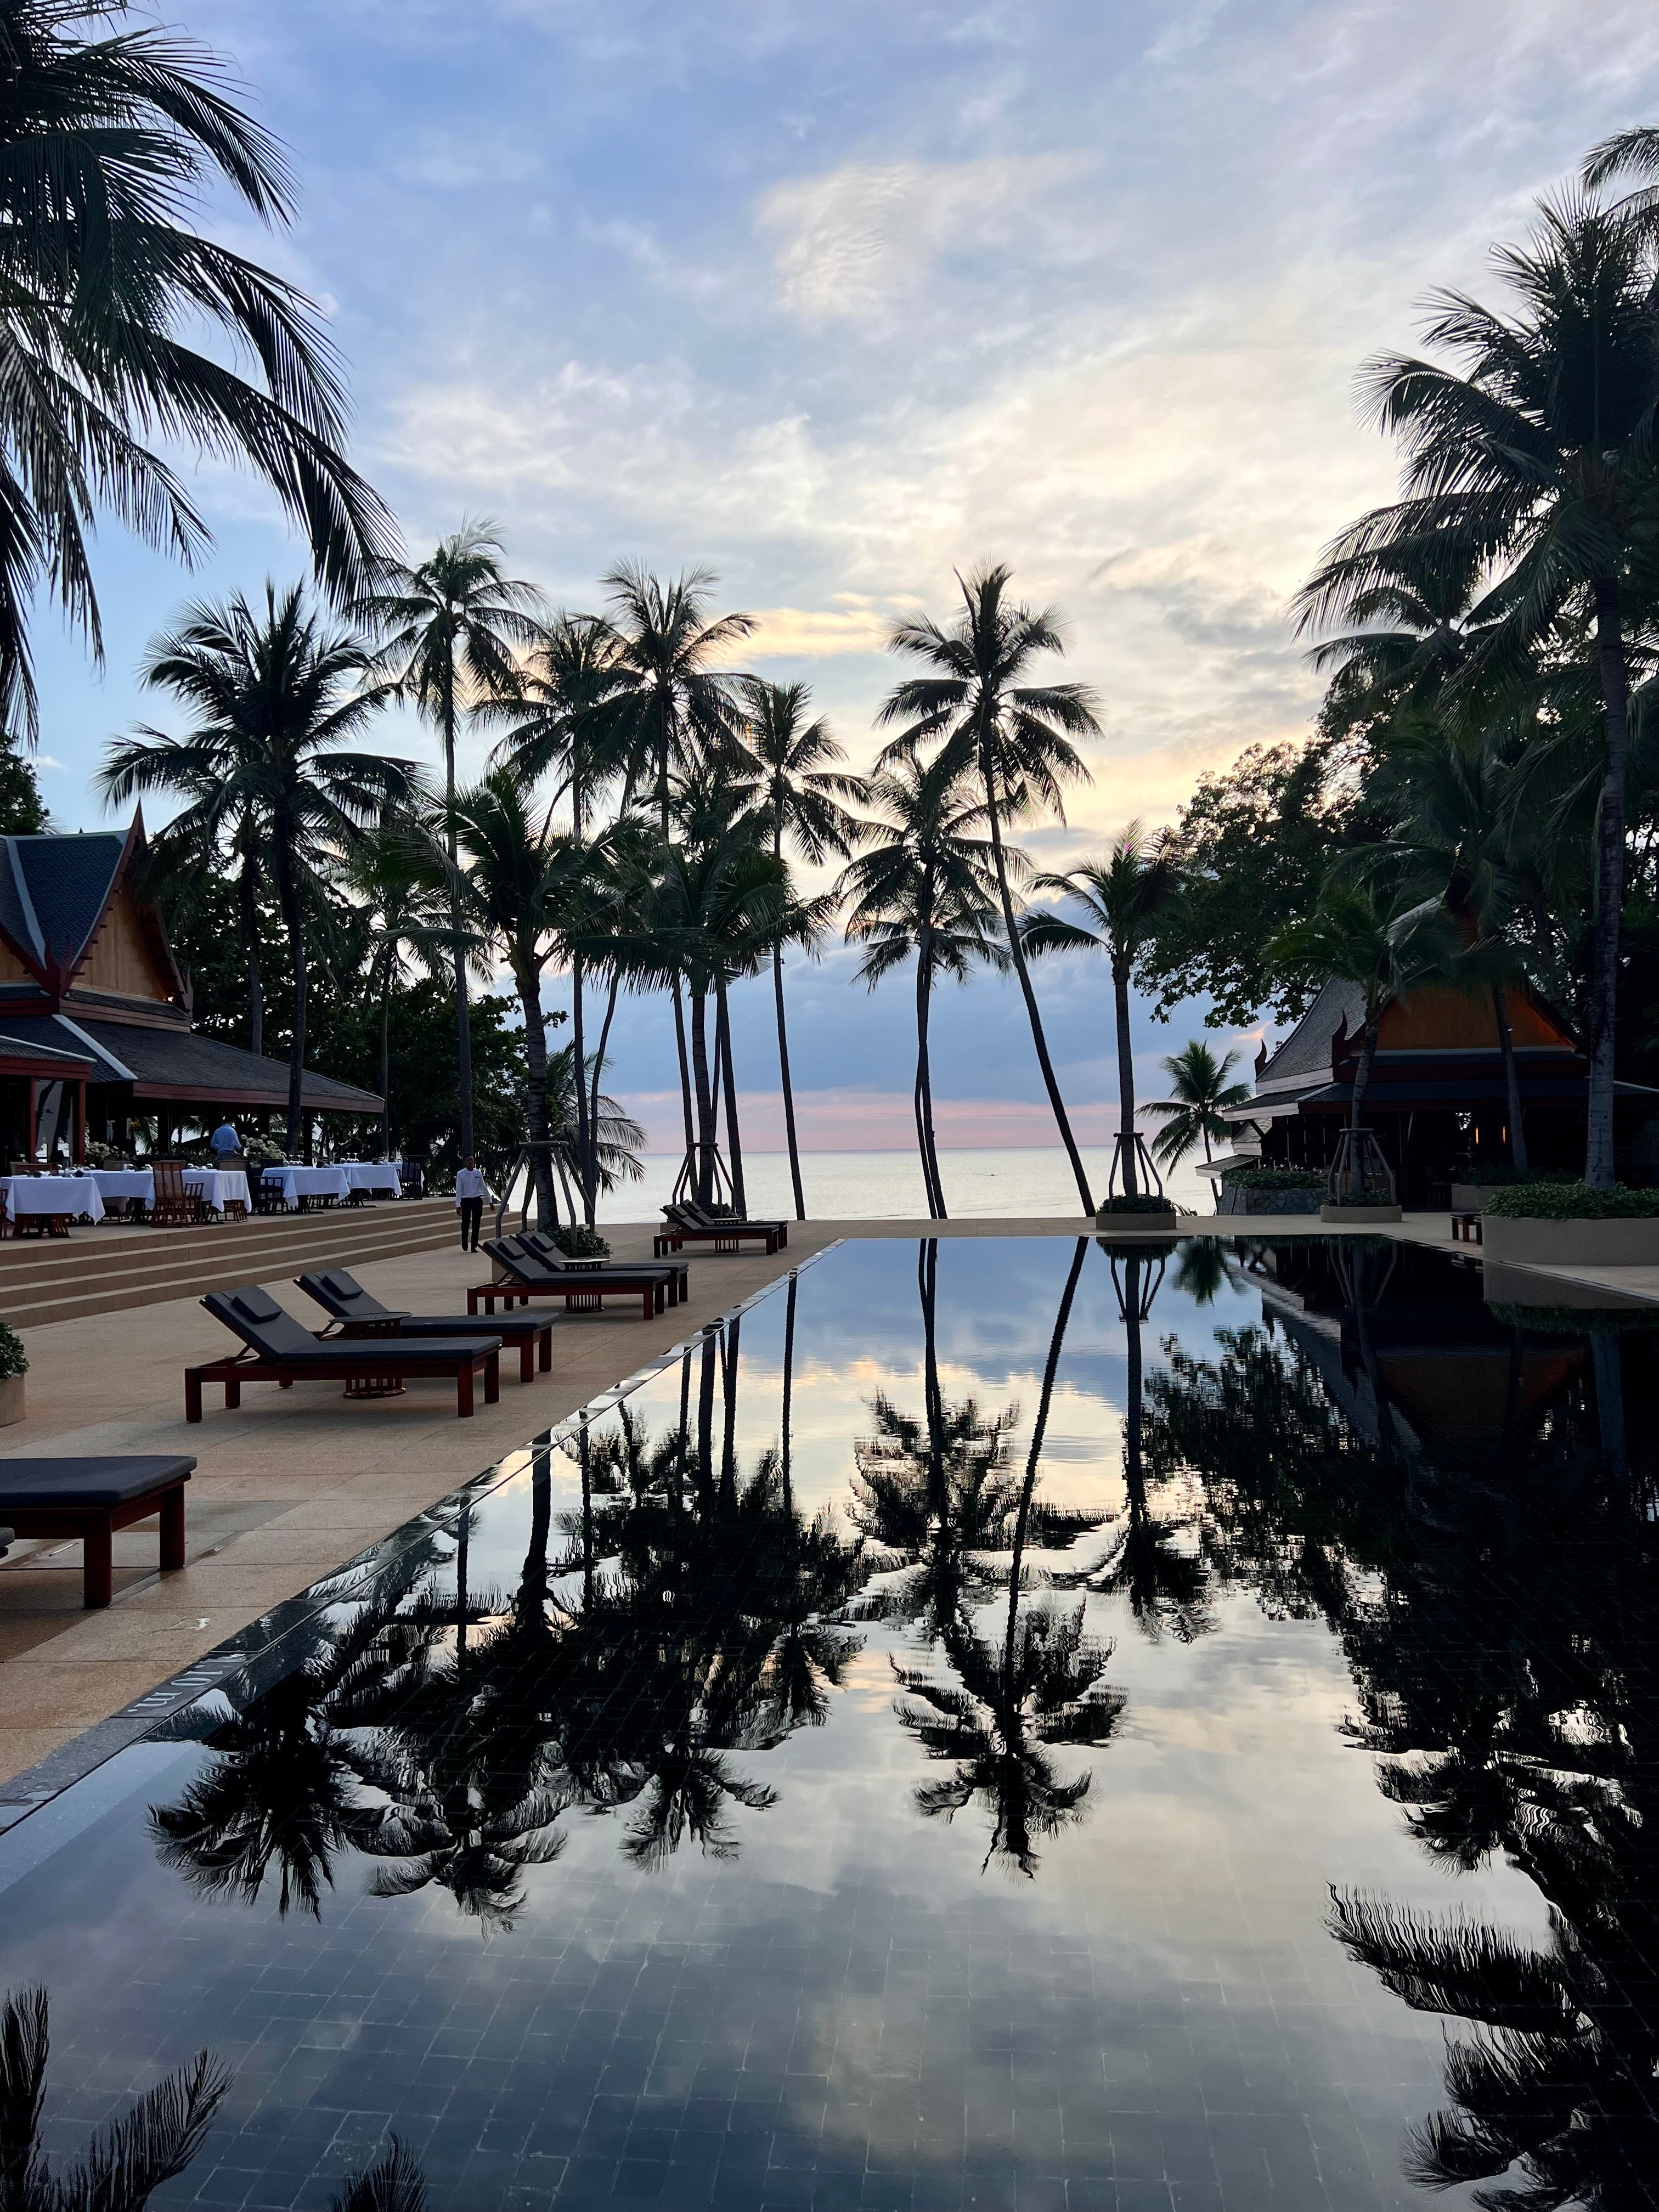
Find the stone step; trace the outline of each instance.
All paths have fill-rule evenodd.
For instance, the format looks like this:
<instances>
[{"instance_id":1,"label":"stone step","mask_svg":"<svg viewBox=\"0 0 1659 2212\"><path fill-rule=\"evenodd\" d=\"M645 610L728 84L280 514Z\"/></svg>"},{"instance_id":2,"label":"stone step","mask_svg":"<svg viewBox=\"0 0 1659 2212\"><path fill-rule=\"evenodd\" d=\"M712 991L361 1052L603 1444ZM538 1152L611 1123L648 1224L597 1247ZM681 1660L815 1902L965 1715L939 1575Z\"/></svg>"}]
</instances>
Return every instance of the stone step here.
<instances>
[{"instance_id":1,"label":"stone step","mask_svg":"<svg viewBox=\"0 0 1659 2212\"><path fill-rule=\"evenodd\" d=\"M442 1248L455 1235L453 1209L449 1201L434 1200L389 1206L377 1212L346 1208L276 1224L276 1235L264 1234L264 1221L228 1226L201 1235L134 1232L130 1248L112 1236L85 1239L67 1267L56 1258L49 1272L36 1275L9 1267L0 1269L0 1315L15 1327L30 1328L201 1294L251 1281L278 1281L313 1268L331 1266L351 1267ZM57 1255L70 1249L59 1241Z\"/></svg>"}]
</instances>

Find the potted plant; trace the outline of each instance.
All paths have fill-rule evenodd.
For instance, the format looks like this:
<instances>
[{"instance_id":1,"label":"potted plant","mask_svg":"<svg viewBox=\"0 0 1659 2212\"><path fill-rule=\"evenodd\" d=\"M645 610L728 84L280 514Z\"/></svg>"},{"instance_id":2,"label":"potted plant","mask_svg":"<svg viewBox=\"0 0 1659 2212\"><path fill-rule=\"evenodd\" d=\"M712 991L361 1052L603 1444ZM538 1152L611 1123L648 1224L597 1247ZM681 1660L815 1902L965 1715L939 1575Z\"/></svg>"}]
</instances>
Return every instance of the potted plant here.
<instances>
[{"instance_id":1,"label":"potted plant","mask_svg":"<svg viewBox=\"0 0 1659 2212\"><path fill-rule=\"evenodd\" d=\"M25 1380L29 1363L21 1340L9 1325L0 1321L0 1426L15 1425L26 1417Z\"/></svg>"},{"instance_id":2,"label":"potted plant","mask_svg":"<svg viewBox=\"0 0 1659 2212\"><path fill-rule=\"evenodd\" d=\"M1402 1210L1386 1183L1358 1183L1327 1198L1320 1205L1321 1219L1344 1224L1394 1222L1402 1219Z\"/></svg>"},{"instance_id":3,"label":"potted plant","mask_svg":"<svg viewBox=\"0 0 1659 2212\"><path fill-rule=\"evenodd\" d=\"M1317 1171L1303 1168L1260 1165L1225 1170L1217 1203L1217 1214L1317 1214L1326 1188L1326 1177Z\"/></svg>"},{"instance_id":4,"label":"potted plant","mask_svg":"<svg viewBox=\"0 0 1659 2212\"><path fill-rule=\"evenodd\" d=\"M1177 1233L1180 1217L1174 1202L1158 1192L1139 1191L1132 1193L1119 1192L1103 1200L1097 1209L1096 1225L1101 1228L1110 1226L1117 1233Z\"/></svg>"}]
</instances>

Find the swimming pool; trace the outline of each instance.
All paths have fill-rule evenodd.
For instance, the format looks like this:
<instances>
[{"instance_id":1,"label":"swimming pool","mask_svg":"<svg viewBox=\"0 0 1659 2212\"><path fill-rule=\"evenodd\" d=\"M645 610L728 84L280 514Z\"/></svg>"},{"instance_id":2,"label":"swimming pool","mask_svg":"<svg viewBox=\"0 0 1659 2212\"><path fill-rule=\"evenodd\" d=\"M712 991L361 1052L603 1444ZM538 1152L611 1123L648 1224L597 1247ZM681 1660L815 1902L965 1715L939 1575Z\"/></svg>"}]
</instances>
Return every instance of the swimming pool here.
<instances>
[{"instance_id":1,"label":"swimming pool","mask_svg":"<svg viewBox=\"0 0 1659 2212\"><path fill-rule=\"evenodd\" d=\"M41 2143L60 2160L204 2046L229 2075L199 2147L157 2203L319 2207L398 2136L442 2211L550 2203L1215 2211L1473 2203L1504 2174L1519 2204L1659 2203L1659 1562L1655 1309L1566 1310L1443 1256L1379 1242L1191 1240L1171 1255L1047 1238L838 1246L637 1384L528 1448L318 1589L207 1695L0 1835L0 1990L46 1989L52 2040Z\"/></svg>"}]
</instances>

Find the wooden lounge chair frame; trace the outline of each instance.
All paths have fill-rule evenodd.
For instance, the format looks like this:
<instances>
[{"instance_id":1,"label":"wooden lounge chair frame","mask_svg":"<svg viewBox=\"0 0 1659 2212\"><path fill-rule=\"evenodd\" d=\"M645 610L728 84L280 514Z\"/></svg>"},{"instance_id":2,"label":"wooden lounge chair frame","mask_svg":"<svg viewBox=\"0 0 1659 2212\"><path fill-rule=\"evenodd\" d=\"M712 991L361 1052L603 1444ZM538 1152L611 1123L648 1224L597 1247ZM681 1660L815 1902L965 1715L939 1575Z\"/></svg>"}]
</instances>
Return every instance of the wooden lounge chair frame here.
<instances>
[{"instance_id":1,"label":"wooden lounge chair frame","mask_svg":"<svg viewBox=\"0 0 1659 2212\"><path fill-rule=\"evenodd\" d=\"M269 1328L263 1314L253 1317L234 1310L238 1301L271 1304L256 1285L223 1293L210 1293L198 1303L245 1340L243 1352L185 1369L185 1376L186 1422L201 1421L203 1385L210 1382L223 1383L227 1411L239 1407L243 1382L272 1381L287 1389L295 1382L338 1380L373 1386L416 1379L454 1379L458 1418L471 1418L475 1405L475 1377L483 1371L485 1404L498 1403L500 1336L481 1338L461 1349L440 1340L423 1346L418 1340L368 1339L352 1341L354 1357L349 1365L331 1354L347 1350L345 1342L333 1339L325 1346L283 1309L276 1310L289 1334L309 1335L313 1353L262 1351L246 1334L250 1327Z\"/></svg>"},{"instance_id":2,"label":"wooden lounge chair frame","mask_svg":"<svg viewBox=\"0 0 1659 2212\"><path fill-rule=\"evenodd\" d=\"M494 1332L472 1316L419 1316L386 1308L343 1269L307 1273L293 1279L297 1286L332 1316L332 1326L318 1338L322 1343L386 1336L407 1344L448 1332L460 1337L493 1333L519 1350L520 1382L531 1383L537 1370L550 1371L552 1316L506 1315L490 1317ZM363 1310L341 1312L338 1308L360 1299L364 1302ZM341 1283L350 1287L343 1292L334 1287Z\"/></svg>"},{"instance_id":3,"label":"wooden lounge chair frame","mask_svg":"<svg viewBox=\"0 0 1659 2212\"><path fill-rule=\"evenodd\" d=\"M516 1237L504 1238L501 1242L542 1264L547 1273L561 1278L584 1274L617 1280L659 1273L670 1277L667 1296L671 1307L689 1299L689 1262L675 1259L635 1262L595 1258L574 1259L560 1251L549 1237L539 1231L526 1231Z\"/></svg>"},{"instance_id":4,"label":"wooden lounge chair frame","mask_svg":"<svg viewBox=\"0 0 1659 2212\"><path fill-rule=\"evenodd\" d=\"M156 1478L148 1487L120 1501L76 1499L72 1492L39 1505L9 1502L3 1507L3 1520L16 1537L80 1540L83 1548L83 1607L88 1610L109 1607L112 1597L112 1534L158 1514L160 1518L160 1565L162 1572L179 1571L185 1565L185 1486L198 1462L192 1456L179 1460L155 1462ZM0 1495L9 1470L16 1481L18 1462L0 1462ZM70 1460L51 1462L53 1467L76 1465Z\"/></svg>"},{"instance_id":5,"label":"wooden lounge chair frame","mask_svg":"<svg viewBox=\"0 0 1659 2212\"><path fill-rule=\"evenodd\" d=\"M678 1251L685 1243L706 1244L717 1253L739 1253L745 1240L763 1242L768 1257L779 1250L779 1231L774 1224L743 1222L734 1218L708 1228L670 1217L664 1230L653 1235L653 1253L659 1255Z\"/></svg>"},{"instance_id":6,"label":"wooden lounge chair frame","mask_svg":"<svg viewBox=\"0 0 1659 2212\"><path fill-rule=\"evenodd\" d=\"M669 1220L682 1221L688 1227L720 1231L732 1224L755 1230L769 1229L775 1232L779 1249L787 1248L789 1223L781 1218L744 1216L740 1217L721 1216L710 1213L699 1205L687 1199L665 1205L663 1212Z\"/></svg>"},{"instance_id":7,"label":"wooden lounge chair frame","mask_svg":"<svg viewBox=\"0 0 1659 2212\"><path fill-rule=\"evenodd\" d=\"M476 1316L482 1304L486 1316L492 1313L497 1302L507 1311L534 1298L562 1298L567 1312L602 1310L605 1294L641 1297L642 1317L648 1321L664 1312L666 1296L678 1304L678 1286L672 1270L644 1268L638 1272L607 1276L583 1272L572 1280L550 1272L508 1249L504 1241L487 1240L483 1248L496 1264L507 1268L510 1279L478 1285L467 1291L468 1314Z\"/></svg>"}]
</instances>

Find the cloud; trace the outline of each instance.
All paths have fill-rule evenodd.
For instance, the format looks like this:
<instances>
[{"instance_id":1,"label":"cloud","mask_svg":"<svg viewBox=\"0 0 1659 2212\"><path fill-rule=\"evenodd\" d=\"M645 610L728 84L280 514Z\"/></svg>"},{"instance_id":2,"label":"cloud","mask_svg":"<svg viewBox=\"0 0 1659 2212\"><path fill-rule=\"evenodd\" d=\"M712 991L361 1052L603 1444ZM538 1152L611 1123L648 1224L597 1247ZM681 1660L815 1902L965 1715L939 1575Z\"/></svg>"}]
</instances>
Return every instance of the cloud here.
<instances>
[{"instance_id":1,"label":"cloud","mask_svg":"<svg viewBox=\"0 0 1659 2212\"><path fill-rule=\"evenodd\" d=\"M957 164L898 163L847 166L818 176L776 185L762 198L757 227L773 240L781 301L787 310L808 326L869 319L900 301L938 257L947 253L1020 252L1024 257L1073 261L1097 253L1102 244L1063 193L1093 167L1093 157L1079 152L987 158Z\"/></svg>"},{"instance_id":2,"label":"cloud","mask_svg":"<svg viewBox=\"0 0 1659 2212\"><path fill-rule=\"evenodd\" d=\"M814 610L781 606L753 611L756 630L741 648L744 661L780 657L816 659L883 651L898 610L896 605L882 605L857 600L854 594L837 594L837 598L850 604Z\"/></svg>"}]
</instances>

